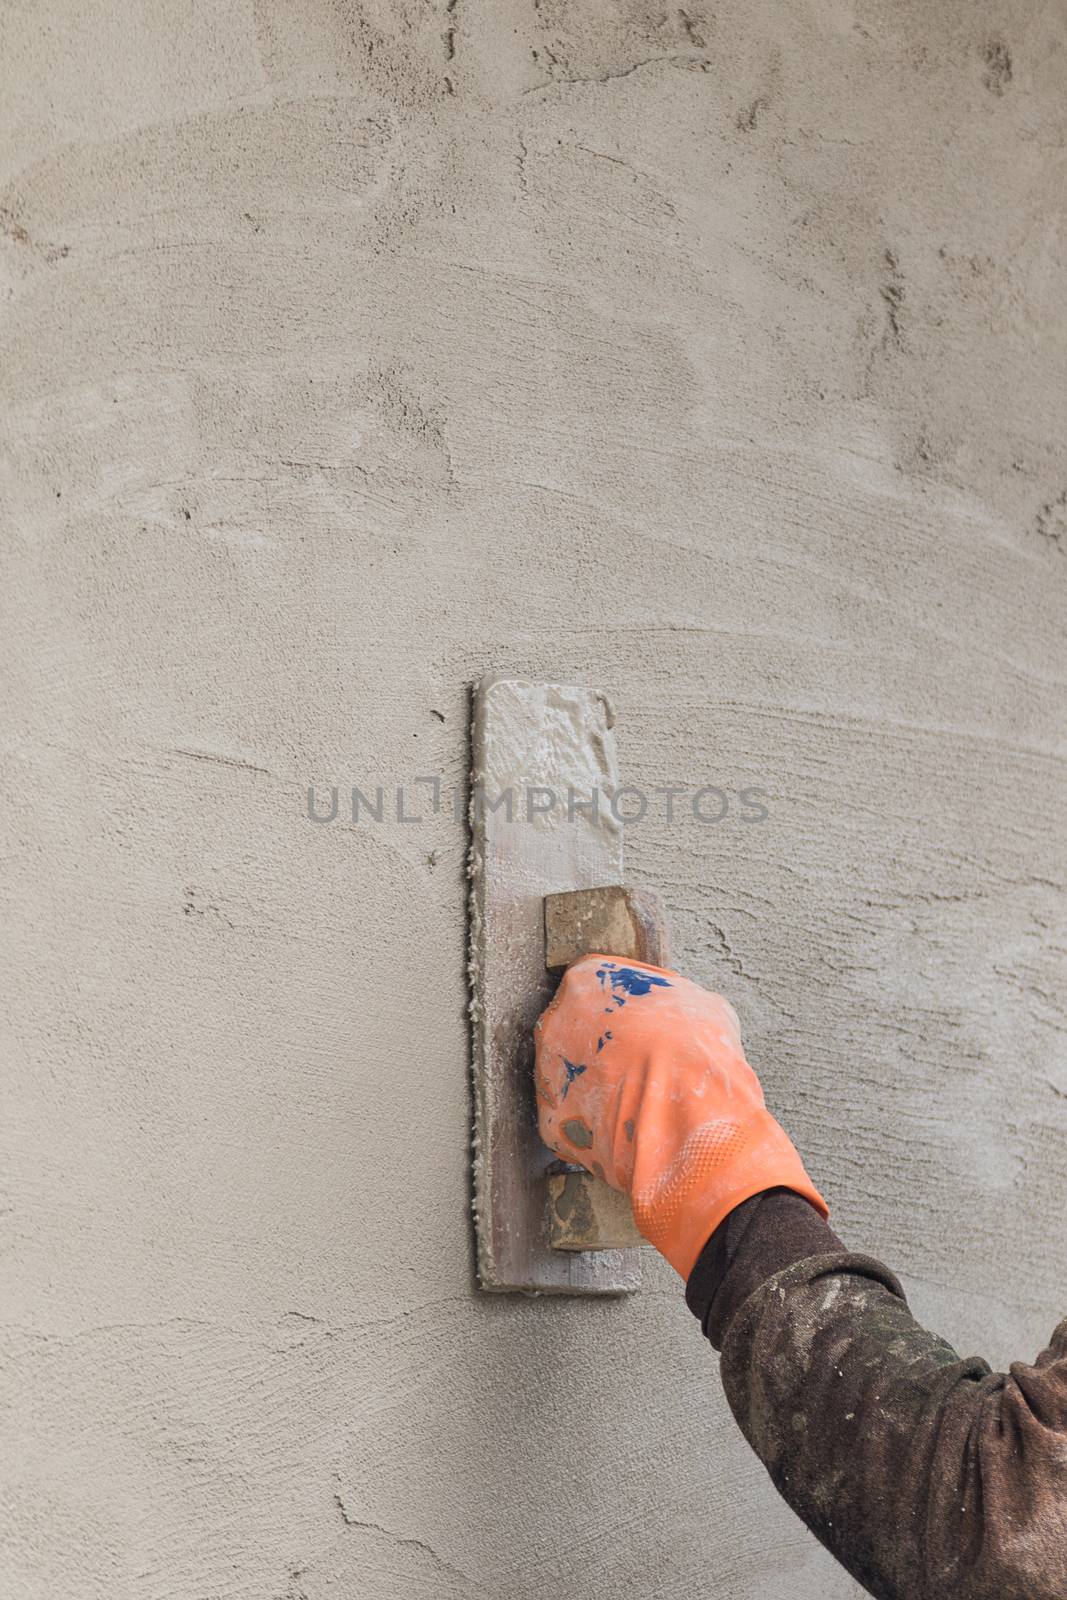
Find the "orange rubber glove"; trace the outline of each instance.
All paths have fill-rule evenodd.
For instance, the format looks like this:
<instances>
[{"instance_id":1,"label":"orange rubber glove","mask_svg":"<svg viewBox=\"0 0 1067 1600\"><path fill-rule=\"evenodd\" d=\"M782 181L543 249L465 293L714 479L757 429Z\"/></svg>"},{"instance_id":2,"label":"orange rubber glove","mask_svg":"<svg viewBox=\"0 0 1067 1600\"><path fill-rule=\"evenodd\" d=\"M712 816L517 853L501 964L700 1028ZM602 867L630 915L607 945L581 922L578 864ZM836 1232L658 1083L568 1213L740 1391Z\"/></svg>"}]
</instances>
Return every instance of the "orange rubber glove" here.
<instances>
[{"instance_id":1,"label":"orange rubber glove","mask_svg":"<svg viewBox=\"0 0 1067 1600\"><path fill-rule=\"evenodd\" d=\"M685 1279L719 1223L744 1200L771 1187L786 1187L805 1197L825 1218L828 1208L811 1182L790 1139L766 1109L759 1081L744 1057L736 1015L727 1001L671 971L590 954L571 965L535 1029L535 1075L540 1131L544 1142L564 1160L582 1165L614 1187L629 1192L637 1227Z\"/></svg>"}]
</instances>

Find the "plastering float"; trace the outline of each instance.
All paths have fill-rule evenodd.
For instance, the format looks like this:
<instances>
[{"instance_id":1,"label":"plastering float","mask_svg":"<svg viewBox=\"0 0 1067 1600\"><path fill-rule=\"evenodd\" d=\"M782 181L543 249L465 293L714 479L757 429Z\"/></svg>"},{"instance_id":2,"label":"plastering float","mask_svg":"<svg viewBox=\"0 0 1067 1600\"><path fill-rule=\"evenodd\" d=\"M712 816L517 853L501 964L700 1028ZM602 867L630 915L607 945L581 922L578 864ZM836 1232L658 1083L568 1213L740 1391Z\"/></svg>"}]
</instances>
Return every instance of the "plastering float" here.
<instances>
[{"instance_id":1,"label":"plastering float","mask_svg":"<svg viewBox=\"0 0 1067 1600\"><path fill-rule=\"evenodd\" d=\"M628 1293L640 1287L638 1237L625 1199L582 1171L561 1166L538 1138L533 1085L533 1025L554 991L553 970L589 950L663 965L667 958L662 918L655 895L623 887L623 827L611 805L619 784L612 711L605 694L583 687L491 675L475 691L472 737L470 891L470 956L474 1122L474 1208L479 1282L485 1290L595 1295Z\"/></svg>"}]
</instances>

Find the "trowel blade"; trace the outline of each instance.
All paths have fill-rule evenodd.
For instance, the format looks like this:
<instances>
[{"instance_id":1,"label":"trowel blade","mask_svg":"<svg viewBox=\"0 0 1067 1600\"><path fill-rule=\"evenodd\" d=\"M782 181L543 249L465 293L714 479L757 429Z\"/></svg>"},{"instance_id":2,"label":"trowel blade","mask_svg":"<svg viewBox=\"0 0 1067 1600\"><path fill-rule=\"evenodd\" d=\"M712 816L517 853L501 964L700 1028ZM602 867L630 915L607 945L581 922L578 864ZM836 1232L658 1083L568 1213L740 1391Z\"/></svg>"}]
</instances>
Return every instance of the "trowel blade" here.
<instances>
[{"instance_id":1,"label":"trowel blade","mask_svg":"<svg viewBox=\"0 0 1067 1600\"><path fill-rule=\"evenodd\" d=\"M550 1248L546 1216L546 1170L554 1159L538 1138L533 1087L533 1024L551 996L554 981L545 970L543 898L548 893L622 882L623 835L609 803L618 781L612 711L604 694L581 687L494 675L483 680L475 692L472 745L470 887L474 1129L474 1204L479 1282L486 1291L620 1295L640 1287L638 1251L560 1252Z\"/></svg>"}]
</instances>

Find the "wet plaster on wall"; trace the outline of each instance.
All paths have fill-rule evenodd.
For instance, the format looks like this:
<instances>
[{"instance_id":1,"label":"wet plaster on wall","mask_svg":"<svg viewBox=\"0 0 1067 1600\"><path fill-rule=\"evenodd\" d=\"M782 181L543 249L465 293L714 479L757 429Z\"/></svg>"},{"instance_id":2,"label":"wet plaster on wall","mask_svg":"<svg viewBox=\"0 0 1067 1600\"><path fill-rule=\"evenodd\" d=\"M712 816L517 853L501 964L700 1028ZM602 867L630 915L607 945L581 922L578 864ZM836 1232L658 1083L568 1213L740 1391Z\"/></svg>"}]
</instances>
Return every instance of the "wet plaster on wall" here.
<instances>
[{"instance_id":1,"label":"wet plaster on wall","mask_svg":"<svg viewBox=\"0 0 1067 1600\"><path fill-rule=\"evenodd\" d=\"M484 1302L470 1290L463 835L445 811L416 825L308 822L306 787L464 777L468 683L492 666L613 687L623 770L632 783L762 785L768 821L705 828L652 816L629 832L630 869L667 893L678 961L734 998L752 1054L851 1240L887 1256L942 1333L1001 1362L1036 1350L1063 1309L1059 1218L1066 1166L1064 652L1063 14L1034 2L691 5L273 0L198 10L101 4L5 11L0 196L6 1006L0 1383L7 1424L3 1587L18 1596L194 1597L677 1596L818 1600L855 1593L778 1503L725 1415L714 1366L666 1268L650 1260L641 1297L622 1305Z\"/></svg>"}]
</instances>

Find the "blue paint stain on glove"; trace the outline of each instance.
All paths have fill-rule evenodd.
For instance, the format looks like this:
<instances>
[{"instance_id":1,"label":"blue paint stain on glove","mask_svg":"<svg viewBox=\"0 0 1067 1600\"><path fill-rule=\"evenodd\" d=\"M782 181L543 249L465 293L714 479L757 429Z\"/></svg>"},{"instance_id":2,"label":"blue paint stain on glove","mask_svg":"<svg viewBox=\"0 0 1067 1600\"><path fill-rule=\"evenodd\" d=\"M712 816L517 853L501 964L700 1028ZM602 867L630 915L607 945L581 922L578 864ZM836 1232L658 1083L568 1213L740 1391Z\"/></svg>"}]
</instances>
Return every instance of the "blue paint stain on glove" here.
<instances>
[{"instance_id":1,"label":"blue paint stain on glove","mask_svg":"<svg viewBox=\"0 0 1067 1600\"><path fill-rule=\"evenodd\" d=\"M569 1089L575 1078L587 1070L587 1064L575 1064L563 1057L563 1062L566 1072L566 1079L563 1086L560 1098L565 1099Z\"/></svg>"},{"instance_id":2,"label":"blue paint stain on glove","mask_svg":"<svg viewBox=\"0 0 1067 1600\"><path fill-rule=\"evenodd\" d=\"M653 987L671 987L670 981L656 974L625 966L618 966L614 963L604 963L597 971L597 976L603 988L610 981L613 1006L605 1008L608 1013L613 1009L621 1008L625 1003L626 996L640 997L648 994Z\"/></svg>"}]
</instances>

